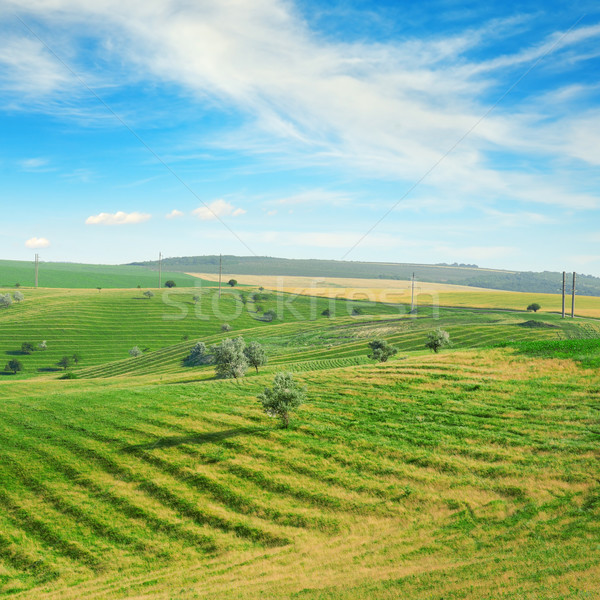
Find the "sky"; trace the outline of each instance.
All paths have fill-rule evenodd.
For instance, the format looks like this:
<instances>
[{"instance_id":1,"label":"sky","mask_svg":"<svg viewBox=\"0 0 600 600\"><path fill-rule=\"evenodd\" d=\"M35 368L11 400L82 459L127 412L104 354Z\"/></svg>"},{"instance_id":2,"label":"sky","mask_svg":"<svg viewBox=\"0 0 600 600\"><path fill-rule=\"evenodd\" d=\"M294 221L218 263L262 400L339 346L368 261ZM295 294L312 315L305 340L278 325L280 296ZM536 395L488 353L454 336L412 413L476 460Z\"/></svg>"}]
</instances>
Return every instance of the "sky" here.
<instances>
[{"instance_id":1,"label":"sky","mask_svg":"<svg viewBox=\"0 0 600 600\"><path fill-rule=\"evenodd\" d=\"M173 256L224 254L420 263L468 263L495 269L573 271L600 276L600 6L596 1L503 1L225 0L0 0L0 259L31 260L36 252L42 260L115 264Z\"/></svg>"}]
</instances>

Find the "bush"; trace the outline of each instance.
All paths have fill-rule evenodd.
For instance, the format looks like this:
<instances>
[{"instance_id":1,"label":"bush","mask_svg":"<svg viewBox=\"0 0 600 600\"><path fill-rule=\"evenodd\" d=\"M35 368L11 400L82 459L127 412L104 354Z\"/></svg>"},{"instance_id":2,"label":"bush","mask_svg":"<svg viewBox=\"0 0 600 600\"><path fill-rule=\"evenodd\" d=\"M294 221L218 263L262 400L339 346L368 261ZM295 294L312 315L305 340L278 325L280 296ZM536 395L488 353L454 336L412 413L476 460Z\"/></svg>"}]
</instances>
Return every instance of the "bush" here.
<instances>
[{"instance_id":1,"label":"bush","mask_svg":"<svg viewBox=\"0 0 600 600\"><path fill-rule=\"evenodd\" d=\"M362 315L363 314L363 310L362 307L353 307L352 312L351 314L354 316Z\"/></svg>"},{"instance_id":2,"label":"bush","mask_svg":"<svg viewBox=\"0 0 600 600\"><path fill-rule=\"evenodd\" d=\"M11 294L0 294L0 308L7 308L11 306L12 304L12 299L10 295Z\"/></svg>"},{"instance_id":3,"label":"bush","mask_svg":"<svg viewBox=\"0 0 600 600\"><path fill-rule=\"evenodd\" d=\"M247 347L244 350L244 354L250 366L254 367L258 374L258 367L266 365L268 360L267 356L263 348L260 343L254 341L249 343Z\"/></svg>"},{"instance_id":4,"label":"bush","mask_svg":"<svg viewBox=\"0 0 600 600\"><path fill-rule=\"evenodd\" d=\"M432 350L436 353L444 347L451 345L449 333L446 331L439 328L427 334L427 339L425 345L428 348Z\"/></svg>"},{"instance_id":5,"label":"bush","mask_svg":"<svg viewBox=\"0 0 600 600\"><path fill-rule=\"evenodd\" d=\"M199 295L194 295L192 299L195 305L196 304L201 300L199 299L201 299Z\"/></svg>"},{"instance_id":6,"label":"bush","mask_svg":"<svg viewBox=\"0 0 600 600\"><path fill-rule=\"evenodd\" d=\"M258 399L267 415L280 419L283 427L287 429L289 425L290 413L304 403L306 399L306 389L300 386L294 381L292 373L288 372L280 372L275 375L272 388L266 388L262 393L258 395Z\"/></svg>"},{"instance_id":7,"label":"bush","mask_svg":"<svg viewBox=\"0 0 600 600\"><path fill-rule=\"evenodd\" d=\"M394 355L398 352L397 348L391 345L385 340L376 339L368 343L372 352L368 357L372 359L381 362L386 362L390 357Z\"/></svg>"},{"instance_id":8,"label":"bush","mask_svg":"<svg viewBox=\"0 0 600 600\"><path fill-rule=\"evenodd\" d=\"M223 323L221 327L221 330L224 332L228 332L232 330L232 327L227 323Z\"/></svg>"},{"instance_id":9,"label":"bush","mask_svg":"<svg viewBox=\"0 0 600 600\"><path fill-rule=\"evenodd\" d=\"M169 280L165 282L165 287L170 288L176 287L176 283L172 280Z\"/></svg>"},{"instance_id":10,"label":"bush","mask_svg":"<svg viewBox=\"0 0 600 600\"><path fill-rule=\"evenodd\" d=\"M133 357L138 357L142 355L142 351L140 350L138 346L134 346L129 352L129 355Z\"/></svg>"},{"instance_id":11,"label":"bush","mask_svg":"<svg viewBox=\"0 0 600 600\"><path fill-rule=\"evenodd\" d=\"M276 319L277 315L275 311L273 310L269 310L263 313L263 320L270 322Z\"/></svg>"},{"instance_id":12,"label":"bush","mask_svg":"<svg viewBox=\"0 0 600 600\"><path fill-rule=\"evenodd\" d=\"M40 351L44 351L47 350L47 344L46 340L43 340L39 345L38 343L38 348Z\"/></svg>"},{"instance_id":13,"label":"bush","mask_svg":"<svg viewBox=\"0 0 600 600\"><path fill-rule=\"evenodd\" d=\"M15 359L10 359L12 360L9 360L5 367L5 371L14 373L15 374L24 370L24 368L22 364L19 360Z\"/></svg>"},{"instance_id":14,"label":"bush","mask_svg":"<svg viewBox=\"0 0 600 600\"><path fill-rule=\"evenodd\" d=\"M540 309L541 309L541 305L538 303L534 303L536 302L532 303L527 306L527 311L531 311L536 312Z\"/></svg>"},{"instance_id":15,"label":"bush","mask_svg":"<svg viewBox=\"0 0 600 600\"><path fill-rule=\"evenodd\" d=\"M322 311L321 315L325 317L331 317L331 310L329 308Z\"/></svg>"},{"instance_id":16,"label":"bush","mask_svg":"<svg viewBox=\"0 0 600 600\"><path fill-rule=\"evenodd\" d=\"M17 291L13 293L14 301L18 303L24 300L25 297L23 293L19 291Z\"/></svg>"},{"instance_id":17,"label":"bush","mask_svg":"<svg viewBox=\"0 0 600 600\"><path fill-rule=\"evenodd\" d=\"M33 343L27 342L23 342L21 346L21 352L28 355L33 353L35 349Z\"/></svg>"},{"instance_id":18,"label":"bush","mask_svg":"<svg viewBox=\"0 0 600 600\"><path fill-rule=\"evenodd\" d=\"M184 360L184 364L187 366L196 366L204 364L208 364L212 361L212 357L208 352L208 348L204 342L197 342L192 348L189 355Z\"/></svg>"},{"instance_id":19,"label":"bush","mask_svg":"<svg viewBox=\"0 0 600 600\"><path fill-rule=\"evenodd\" d=\"M241 336L234 339L229 338L224 340L218 345L212 347L217 376L221 378L240 378L244 376L248 367L248 362L244 353L246 344Z\"/></svg>"},{"instance_id":20,"label":"bush","mask_svg":"<svg viewBox=\"0 0 600 600\"><path fill-rule=\"evenodd\" d=\"M78 375L72 372L67 372L65 373L58 378L61 380L66 380L77 379L78 377Z\"/></svg>"}]
</instances>

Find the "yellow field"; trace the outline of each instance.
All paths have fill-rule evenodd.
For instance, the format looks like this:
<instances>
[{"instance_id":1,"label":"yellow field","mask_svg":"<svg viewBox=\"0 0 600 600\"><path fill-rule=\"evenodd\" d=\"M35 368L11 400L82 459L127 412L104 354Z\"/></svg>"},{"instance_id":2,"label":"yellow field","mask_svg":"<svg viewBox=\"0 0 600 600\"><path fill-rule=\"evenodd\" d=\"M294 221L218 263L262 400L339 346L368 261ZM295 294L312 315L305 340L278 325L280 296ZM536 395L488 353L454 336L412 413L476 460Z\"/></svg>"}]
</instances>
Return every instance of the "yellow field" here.
<instances>
[{"instance_id":1,"label":"yellow field","mask_svg":"<svg viewBox=\"0 0 600 600\"><path fill-rule=\"evenodd\" d=\"M236 279L240 284L256 286L288 293L332 298L364 300L393 303L411 303L411 281L349 278L323 278L267 276L224 274L222 280ZM536 302L541 305L541 312L561 312L561 294L528 293L492 290L467 286L421 282L416 282L415 287L416 305L427 305L452 306L468 308L479 308L524 310L529 304ZM600 318L600 297L584 296L576 296L576 316ZM196 273L187 273L211 281L218 281L218 274ZM566 303L566 314L570 315L570 296Z\"/></svg>"}]
</instances>

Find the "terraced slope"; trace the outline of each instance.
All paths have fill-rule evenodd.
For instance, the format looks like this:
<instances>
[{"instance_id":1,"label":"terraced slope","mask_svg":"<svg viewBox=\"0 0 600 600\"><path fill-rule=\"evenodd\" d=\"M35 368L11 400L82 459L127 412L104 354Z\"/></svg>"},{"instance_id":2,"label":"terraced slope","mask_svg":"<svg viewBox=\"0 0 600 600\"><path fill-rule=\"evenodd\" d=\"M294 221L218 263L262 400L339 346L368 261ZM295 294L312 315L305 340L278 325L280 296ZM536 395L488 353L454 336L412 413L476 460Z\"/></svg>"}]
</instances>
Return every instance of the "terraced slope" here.
<instances>
[{"instance_id":1,"label":"terraced slope","mask_svg":"<svg viewBox=\"0 0 600 600\"><path fill-rule=\"evenodd\" d=\"M307 371L297 376L308 387L310 399L289 430L281 430L259 412L255 396L271 378L265 374L238 382L224 381L155 385L142 377L132 389L127 381L106 380L99 389L93 381L4 381L0 388L0 420L0 588L3 594L22 599L179 598L260 598L345 599L388 598L435 599L594 598L599 575L600 503L596 458L600 446L594 428L600 397L600 377L569 362L532 359L503 350L454 351L438 355L421 355L388 363Z\"/></svg>"}]
</instances>

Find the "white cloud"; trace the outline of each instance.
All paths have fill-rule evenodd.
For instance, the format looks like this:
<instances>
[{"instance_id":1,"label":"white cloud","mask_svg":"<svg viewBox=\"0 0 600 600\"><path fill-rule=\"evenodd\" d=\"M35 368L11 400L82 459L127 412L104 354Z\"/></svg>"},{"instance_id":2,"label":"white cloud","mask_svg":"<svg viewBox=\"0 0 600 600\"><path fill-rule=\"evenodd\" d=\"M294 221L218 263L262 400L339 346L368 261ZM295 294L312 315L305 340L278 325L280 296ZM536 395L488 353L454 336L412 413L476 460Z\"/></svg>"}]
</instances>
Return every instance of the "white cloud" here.
<instances>
[{"instance_id":1,"label":"white cloud","mask_svg":"<svg viewBox=\"0 0 600 600\"><path fill-rule=\"evenodd\" d=\"M173 209L171 212L165 215L165 218L170 219L178 218L184 216L183 212L176 209Z\"/></svg>"},{"instance_id":2,"label":"white cloud","mask_svg":"<svg viewBox=\"0 0 600 600\"><path fill-rule=\"evenodd\" d=\"M42 158L28 158L30 159L25 159L19 162L20 167L27 171L34 171L42 169L43 170L49 163L48 159Z\"/></svg>"},{"instance_id":3,"label":"white cloud","mask_svg":"<svg viewBox=\"0 0 600 600\"><path fill-rule=\"evenodd\" d=\"M126 213L122 211L119 211L113 214L109 213L102 213L88 217L85 222L88 225L113 225L136 224L144 222L151 218L150 214L136 212Z\"/></svg>"},{"instance_id":4,"label":"white cloud","mask_svg":"<svg viewBox=\"0 0 600 600\"><path fill-rule=\"evenodd\" d=\"M270 202L268 204L291 205L328 205L339 206L351 203L348 195L340 192L325 190L320 188L302 192Z\"/></svg>"},{"instance_id":5,"label":"white cloud","mask_svg":"<svg viewBox=\"0 0 600 600\"><path fill-rule=\"evenodd\" d=\"M47 248L50 244L49 240L45 238L40 238L34 237L29 239L25 242L25 246L32 249L37 248Z\"/></svg>"},{"instance_id":6,"label":"white cloud","mask_svg":"<svg viewBox=\"0 0 600 600\"><path fill-rule=\"evenodd\" d=\"M205 206L201 206L191 212L193 214L202 220L212 220L218 218L230 216L235 217L247 213L243 208L236 208L230 203L222 199L218 199Z\"/></svg>"}]
</instances>

